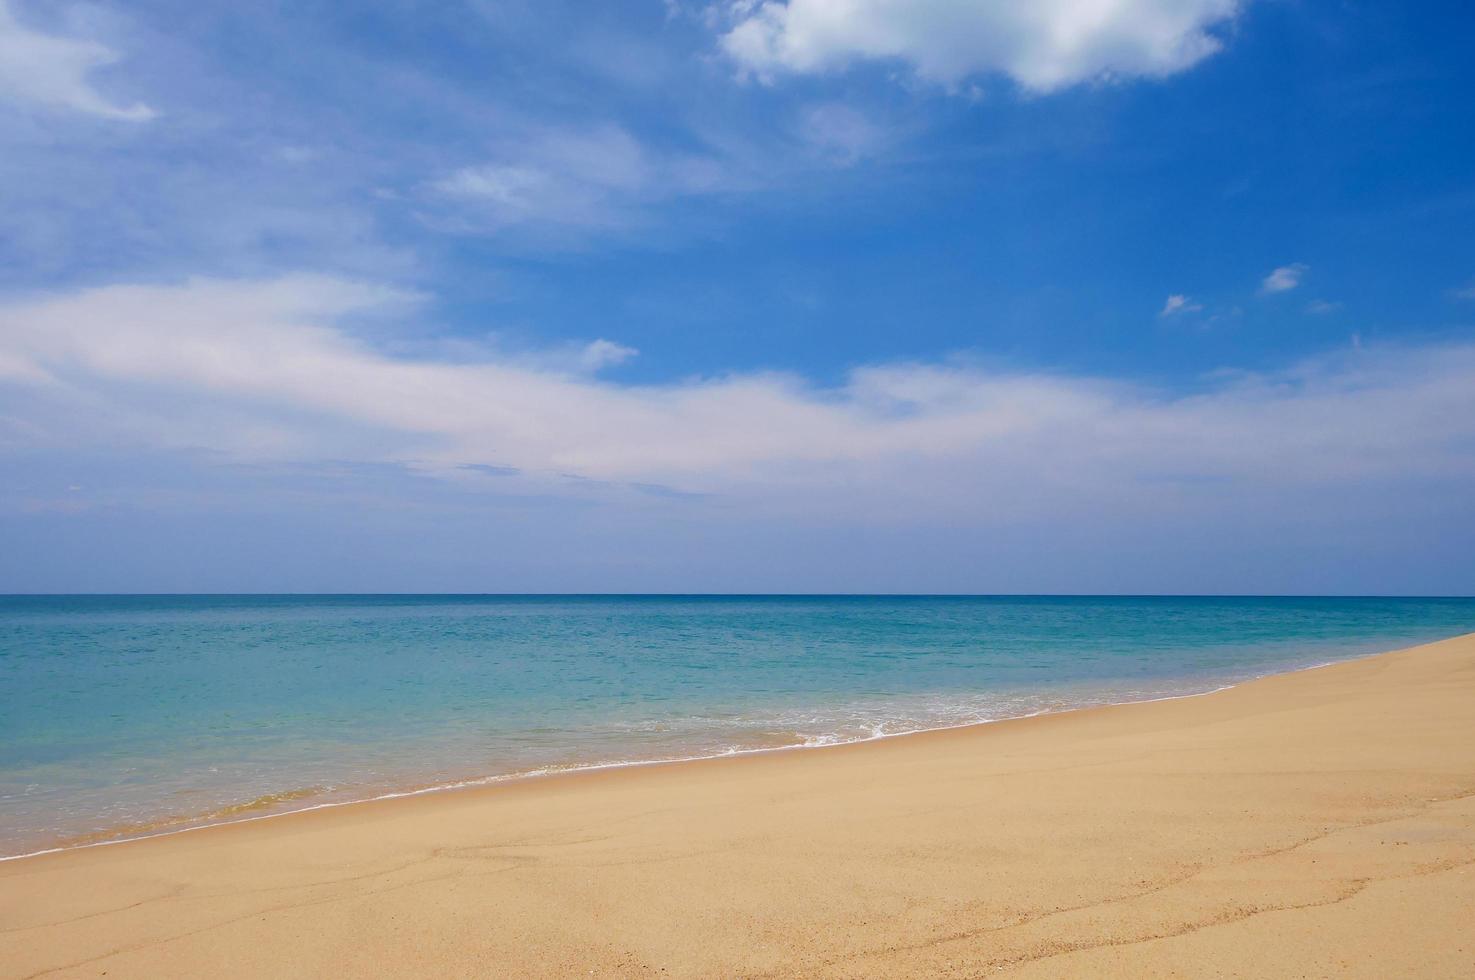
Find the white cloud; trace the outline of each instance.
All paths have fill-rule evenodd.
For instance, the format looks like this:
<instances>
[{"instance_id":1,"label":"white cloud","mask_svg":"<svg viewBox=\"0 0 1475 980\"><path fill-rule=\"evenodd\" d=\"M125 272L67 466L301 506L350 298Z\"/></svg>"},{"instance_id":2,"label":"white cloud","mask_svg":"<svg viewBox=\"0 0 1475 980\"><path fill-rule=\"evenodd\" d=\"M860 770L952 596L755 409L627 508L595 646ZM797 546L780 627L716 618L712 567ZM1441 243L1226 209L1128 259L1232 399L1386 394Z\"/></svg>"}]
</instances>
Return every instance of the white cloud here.
<instances>
[{"instance_id":1,"label":"white cloud","mask_svg":"<svg viewBox=\"0 0 1475 980\"><path fill-rule=\"evenodd\" d=\"M910 65L922 78L952 84L974 74L1001 73L1029 90L1044 92L1101 78L1165 76L1187 68L1220 49L1222 43L1209 31L1235 15L1240 0L842 0L740 0L727 6L735 23L722 38L723 48L745 69L765 77L781 72L815 72L837 69L859 60L899 61Z\"/></svg>"},{"instance_id":2,"label":"white cloud","mask_svg":"<svg viewBox=\"0 0 1475 980\"><path fill-rule=\"evenodd\" d=\"M0 0L0 98L55 109L69 110L117 120L141 121L153 118L156 111L141 103L119 105L99 93L89 79L90 72L118 61L117 53L96 41L50 35L27 28L17 20L7 0Z\"/></svg>"},{"instance_id":3,"label":"white cloud","mask_svg":"<svg viewBox=\"0 0 1475 980\"><path fill-rule=\"evenodd\" d=\"M1303 263L1293 263L1276 268L1263 279L1260 290L1262 294L1275 294L1293 290L1299 286L1303 278L1309 270L1309 266Z\"/></svg>"},{"instance_id":4,"label":"white cloud","mask_svg":"<svg viewBox=\"0 0 1475 980\"><path fill-rule=\"evenodd\" d=\"M604 368L618 365L636 356L639 352L634 348L601 338L586 344L580 353L579 363L581 368L588 372L596 372Z\"/></svg>"},{"instance_id":5,"label":"white cloud","mask_svg":"<svg viewBox=\"0 0 1475 980\"><path fill-rule=\"evenodd\" d=\"M1343 303L1335 301L1329 301L1321 299L1314 299L1308 303L1306 309L1308 313L1320 316L1329 315L1338 311L1342 308Z\"/></svg>"},{"instance_id":6,"label":"white cloud","mask_svg":"<svg viewBox=\"0 0 1475 980\"><path fill-rule=\"evenodd\" d=\"M1475 300L1475 280L1467 285L1451 291L1451 294L1454 298L1464 300Z\"/></svg>"},{"instance_id":7,"label":"white cloud","mask_svg":"<svg viewBox=\"0 0 1475 980\"><path fill-rule=\"evenodd\" d=\"M1167 298L1163 307L1158 315L1162 317L1166 317L1188 313L1198 312L1203 310L1202 304L1191 300L1191 298L1183 294L1171 294Z\"/></svg>"},{"instance_id":8,"label":"white cloud","mask_svg":"<svg viewBox=\"0 0 1475 980\"><path fill-rule=\"evenodd\" d=\"M358 338L347 325L365 313L402 310L408 298L393 291L333 279L297 278L263 282L194 281L180 286L118 286L0 307L0 444L208 451L234 460L329 460L410 465L448 479L466 478L465 465L489 462L518 472L497 482L579 493L644 484L746 500L765 507L882 508L926 506L929 513L998 515L1060 506L1155 505L1220 484L1266 493L1291 486L1335 488L1347 481L1475 478L1475 345L1345 351L1268 374L1227 375L1182 394L1163 394L1135 384L1057 374L988 370L967 362L879 364L856 369L836 387L816 387L788 374L752 373L658 384L622 385L525 359L395 356ZM597 341L586 352L601 364L624 355L618 345Z\"/></svg>"},{"instance_id":9,"label":"white cloud","mask_svg":"<svg viewBox=\"0 0 1475 980\"><path fill-rule=\"evenodd\" d=\"M645 223L664 204L774 188L810 179L882 155L897 133L853 107L830 101L799 105L788 118L759 137L743 136L722 127L697 127L682 147L643 140L618 125L510 127L483 161L445 173L425 186L426 218L444 229L477 233L512 231L588 233L620 230Z\"/></svg>"},{"instance_id":10,"label":"white cloud","mask_svg":"<svg viewBox=\"0 0 1475 980\"><path fill-rule=\"evenodd\" d=\"M724 165L708 155L655 152L618 126L606 125L583 129L546 129L526 134L506 144L493 161L459 169L432 183L431 190L470 209L464 216L469 223L502 227L536 222L579 227L608 227L627 223L641 206L663 199L722 190L732 185L732 176Z\"/></svg>"}]
</instances>

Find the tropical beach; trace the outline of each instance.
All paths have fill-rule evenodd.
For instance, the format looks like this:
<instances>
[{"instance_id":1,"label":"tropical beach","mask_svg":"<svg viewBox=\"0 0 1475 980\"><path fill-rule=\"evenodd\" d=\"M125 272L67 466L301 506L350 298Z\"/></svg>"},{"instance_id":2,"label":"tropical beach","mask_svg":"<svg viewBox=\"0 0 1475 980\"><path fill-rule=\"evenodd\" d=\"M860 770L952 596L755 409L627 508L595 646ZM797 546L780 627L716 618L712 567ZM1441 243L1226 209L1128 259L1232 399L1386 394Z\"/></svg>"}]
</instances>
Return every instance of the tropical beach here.
<instances>
[{"instance_id":1,"label":"tropical beach","mask_svg":"<svg viewBox=\"0 0 1475 980\"><path fill-rule=\"evenodd\" d=\"M9 977L520 975L685 976L1465 976L1475 959L1475 634L1409 649L1266 678L1202 696L1077 711L831 748L541 778L501 786L340 807L0 863L0 974Z\"/></svg>"},{"instance_id":2,"label":"tropical beach","mask_svg":"<svg viewBox=\"0 0 1475 980\"><path fill-rule=\"evenodd\" d=\"M0 980L263 978L1475 978L1475 60L1475 5L1329 0L469 0L246 4L214 0L0 0Z\"/></svg>"},{"instance_id":3,"label":"tropical beach","mask_svg":"<svg viewBox=\"0 0 1475 980\"><path fill-rule=\"evenodd\" d=\"M1003 596L0 596L0 858L352 802L513 781L538 775L828 746L1093 706L1200 694L1259 677L1453 636L1475 628L1475 600L1450 598Z\"/></svg>"}]
</instances>

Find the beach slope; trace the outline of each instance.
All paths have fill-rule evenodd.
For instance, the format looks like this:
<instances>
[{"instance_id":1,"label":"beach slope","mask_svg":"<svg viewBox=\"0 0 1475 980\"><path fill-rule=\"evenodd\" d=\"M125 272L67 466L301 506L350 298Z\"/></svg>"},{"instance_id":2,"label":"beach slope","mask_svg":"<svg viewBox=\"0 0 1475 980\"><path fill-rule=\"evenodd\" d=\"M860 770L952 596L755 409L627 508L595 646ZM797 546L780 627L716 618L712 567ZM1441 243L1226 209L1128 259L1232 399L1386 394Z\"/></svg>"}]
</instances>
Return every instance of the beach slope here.
<instances>
[{"instance_id":1,"label":"beach slope","mask_svg":"<svg viewBox=\"0 0 1475 980\"><path fill-rule=\"evenodd\" d=\"M1261 680L1203 697L1088 710L842 747L593 773L339 808L0 863L0 977L461 976L1122 976L1475 976L1475 635L1390 654Z\"/></svg>"}]
</instances>

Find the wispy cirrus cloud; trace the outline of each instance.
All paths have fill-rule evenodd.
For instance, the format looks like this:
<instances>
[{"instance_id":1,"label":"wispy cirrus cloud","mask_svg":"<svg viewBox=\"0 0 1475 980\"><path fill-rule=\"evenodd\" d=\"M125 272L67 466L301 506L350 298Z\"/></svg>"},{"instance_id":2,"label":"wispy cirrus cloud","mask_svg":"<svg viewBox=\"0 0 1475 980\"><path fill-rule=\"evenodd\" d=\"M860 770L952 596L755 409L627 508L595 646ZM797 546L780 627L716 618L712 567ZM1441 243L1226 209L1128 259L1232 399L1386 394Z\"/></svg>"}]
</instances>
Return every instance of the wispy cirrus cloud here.
<instances>
[{"instance_id":1,"label":"wispy cirrus cloud","mask_svg":"<svg viewBox=\"0 0 1475 980\"><path fill-rule=\"evenodd\" d=\"M542 223L580 228L618 227L634 220L643 208L670 199L742 187L746 182L730 164L704 152L656 151L619 126L604 124L590 127L539 128L502 142L491 161L464 166L431 182L431 192L466 209L458 216L471 227L498 228Z\"/></svg>"},{"instance_id":2,"label":"wispy cirrus cloud","mask_svg":"<svg viewBox=\"0 0 1475 980\"><path fill-rule=\"evenodd\" d=\"M124 105L110 99L98 89L92 77L93 73L119 60L119 53L97 41L48 33L32 28L21 22L8 0L0 0L0 98L29 106L80 113L108 119L136 122L149 120L157 114L153 108L140 102Z\"/></svg>"},{"instance_id":3,"label":"wispy cirrus cloud","mask_svg":"<svg viewBox=\"0 0 1475 980\"><path fill-rule=\"evenodd\" d=\"M684 145L661 144L617 124L508 126L508 136L495 141L484 160L458 167L431 180L423 187L428 219L439 228L468 233L594 233L623 230L649 223L661 208L770 190L845 169L885 153L895 134L859 109L835 101L796 105L786 122L761 135L718 129L686 132Z\"/></svg>"},{"instance_id":4,"label":"wispy cirrus cloud","mask_svg":"<svg viewBox=\"0 0 1475 980\"><path fill-rule=\"evenodd\" d=\"M720 40L725 51L745 70L762 76L834 70L862 60L892 61L910 65L922 78L950 84L976 74L1002 74L1029 91L1047 92L1098 79L1166 76L1184 70L1219 50L1223 44L1212 30L1232 18L1242 4L1237 0L1124 0L1107 4L1086 0L1036 0L1030 3L990 0L967 3L943 0L739 0L726 5L731 24Z\"/></svg>"}]
</instances>

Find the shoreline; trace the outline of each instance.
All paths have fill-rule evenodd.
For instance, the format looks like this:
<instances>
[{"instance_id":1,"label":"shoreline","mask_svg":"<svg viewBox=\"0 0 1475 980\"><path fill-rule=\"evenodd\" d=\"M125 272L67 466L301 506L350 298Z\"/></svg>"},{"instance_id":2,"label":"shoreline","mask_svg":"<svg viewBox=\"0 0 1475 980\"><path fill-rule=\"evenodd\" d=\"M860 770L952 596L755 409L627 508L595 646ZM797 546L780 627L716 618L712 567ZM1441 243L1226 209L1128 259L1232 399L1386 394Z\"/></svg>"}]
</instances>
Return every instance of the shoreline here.
<instances>
[{"instance_id":1,"label":"shoreline","mask_svg":"<svg viewBox=\"0 0 1475 980\"><path fill-rule=\"evenodd\" d=\"M0 977L345 975L924 976L1462 975L1475 966L1475 633L1433 643L1265 675L1217 691L1082 708L826 746L832 752L763 751L737 756L608 768L278 814L43 854L0 864Z\"/></svg>"},{"instance_id":2,"label":"shoreline","mask_svg":"<svg viewBox=\"0 0 1475 980\"><path fill-rule=\"evenodd\" d=\"M423 607L385 597L272 597L265 603L217 597L162 601L136 596L100 602L74 597L50 610L25 601L13 607L5 675L14 694L2 728L14 738L0 781L9 795L0 808L0 855L12 859L318 807L541 778L548 772L639 766L887 737L1091 706L1201 693L1262 676L1420 643L1475 627L1475 600L1346 600L1338 598L1211 599L1035 597L1040 601L962 597L952 606L919 596L910 605L875 596L840 604L801 597L725 607L704 601L566 602L558 596L479 602L473 597L428 597ZM72 651L68 637L80 628L96 641ZM403 656L402 647L431 638L423 655ZM46 665L64 665L67 682L58 688Z\"/></svg>"},{"instance_id":3,"label":"shoreline","mask_svg":"<svg viewBox=\"0 0 1475 980\"><path fill-rule=\"evenodd\" d=\"M348 807L448 793L488 791L529 781L578 777L599 772L717 762L737 758L787 752L842 748L901 738L966 730L1019 721L1095 710L1204 697L1267 678L1300 673L1398 652L1404 647L1257 674L1205 690L1113 702L1089 704L896 732L883 732L855 738L832 741L734 749L712 754L667 758L627 760L574 764L562 769L545 768L485 776L343 800L326 801L301 808L262 813L211 822L191 823L184 817L184 826L150 833L50 847L12 855L0 855L0 864L81 850L152 840L176 835Z\"/></svg>"}]
</instances>

